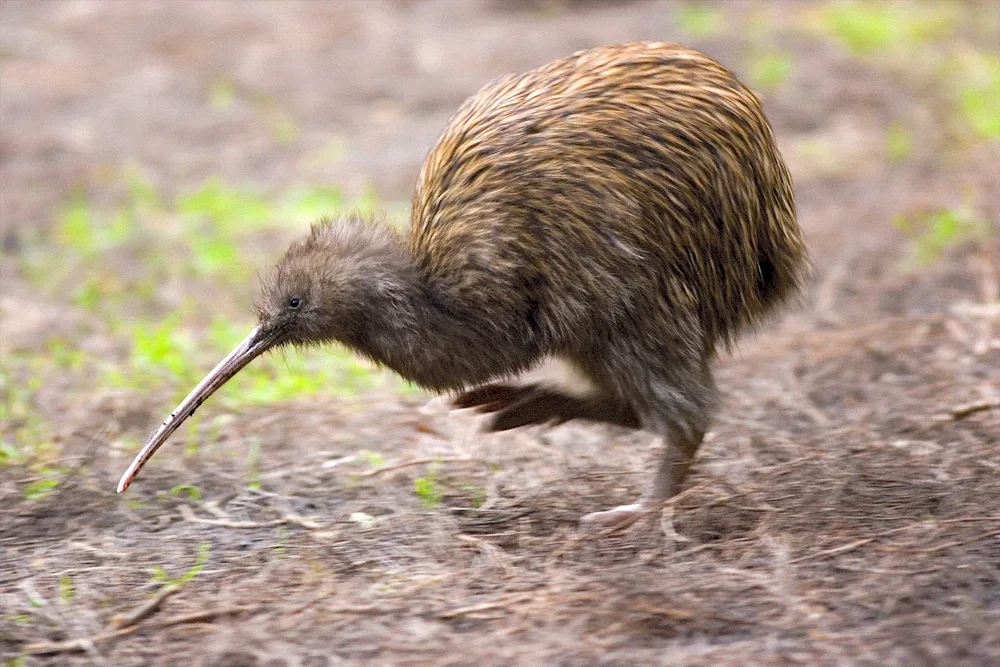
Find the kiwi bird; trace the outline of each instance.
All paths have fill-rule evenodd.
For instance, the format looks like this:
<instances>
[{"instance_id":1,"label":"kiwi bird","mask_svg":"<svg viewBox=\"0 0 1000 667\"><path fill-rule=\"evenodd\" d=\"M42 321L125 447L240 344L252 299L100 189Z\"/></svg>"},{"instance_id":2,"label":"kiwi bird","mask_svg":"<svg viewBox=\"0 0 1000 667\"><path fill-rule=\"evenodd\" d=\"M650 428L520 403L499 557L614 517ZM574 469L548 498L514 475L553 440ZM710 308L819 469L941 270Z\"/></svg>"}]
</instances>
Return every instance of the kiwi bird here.
<instances>
[{"instance_id":1,"label":"kiwi bird","mask_svg":"<svg viewBox=\"0 0 1000 667\"><path fill-rule=\"evenodd\" d=\"M664 501L679 491L720 402L710 366L716 356L799 292L808 273L808 258L796 217L791 179L757 97L716 60L689 48L667 43L634 43L582 51L520 75L507 75L485 86L458 109L424 163L414 190L408 236L379 221L349 215L315 224L308 236L293 243L262 281L256 308L259 322L244 341L216 366L155 432L119 482L120 493L171 433L208 397L260 353L278 346L338 342L430 390L458 392L454 405L490 413L487 431L580 418L651 431L664 439L663 454L648 490L637 502L583 517L597 524L620 522ZM559 357L577 368L594 386L588 396L571 395L553 387L516 383L516 376L546 357Z\"/></svg>"}]
</instances>

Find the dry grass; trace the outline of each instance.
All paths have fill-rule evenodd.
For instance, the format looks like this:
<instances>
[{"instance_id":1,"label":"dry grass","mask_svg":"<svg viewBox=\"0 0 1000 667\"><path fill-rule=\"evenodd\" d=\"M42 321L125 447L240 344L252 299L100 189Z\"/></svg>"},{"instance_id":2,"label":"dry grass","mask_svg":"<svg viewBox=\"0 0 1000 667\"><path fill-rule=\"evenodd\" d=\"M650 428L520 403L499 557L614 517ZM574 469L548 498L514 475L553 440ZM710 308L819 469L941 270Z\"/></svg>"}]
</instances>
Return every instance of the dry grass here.
<instances>
[{"instance_id":1,"label":"dry grass","mask_svg":"<svg viewBox=\"0 0 1000 667\"><path fill-rule=\"evenodd\" d=\"M414 439L411 413L369 406L364 418L381 414L388 439L399 433L400 459L448 449L468 455L460 460L398 467L377 475L321 464L299 474L298 451L270 470L268 492L240 491L238 467L221 460L199 478L204 500L152 499L181 473L152 468L137 490L148 506L130 511L111 493L114 471L82 473L44 501L27 504L11 493L3 500L3 607L33 617L30 626L3 620L4 636L30 654L102 656L117 663L168 654L172 660L261 660L286 654L409 663L656 661L669 654L671 664L742 664L753 662L937 662L985 664L996 658L1000 639L1000 409L980 398L1000 385L1000 349L977 355L955 335L972 321L939 317L888 321L856 331L767 339L769 350L753 349L721 371L729 398L723 421L707 445L690 488L660 513L618 535L579 533L576 517L627 498L639 486L641 462L648 458L646 438L573 426L472 441L448 435L468 427L464 416L428 415L424 429L442 434ZM149 568L162 565L177 576L193 563L198 543L211 544L206 568L176 590L149 581ZM436 465L435 481L444 490L442 507L422 510L411 486L427 465ZM59 579L72 579L73 600L61 600ZM372 517L368 525L344 520L358 511ZM296 414L284 411L286 427Z\"/></svg>"}]
</instances>

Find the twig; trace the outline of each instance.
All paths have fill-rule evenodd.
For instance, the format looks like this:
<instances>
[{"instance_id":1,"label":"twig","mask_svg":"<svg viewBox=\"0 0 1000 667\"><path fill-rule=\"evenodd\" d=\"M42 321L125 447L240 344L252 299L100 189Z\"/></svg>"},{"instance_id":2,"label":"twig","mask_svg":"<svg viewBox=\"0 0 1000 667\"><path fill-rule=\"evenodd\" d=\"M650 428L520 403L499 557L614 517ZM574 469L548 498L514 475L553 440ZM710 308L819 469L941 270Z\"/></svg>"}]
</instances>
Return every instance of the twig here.
<instances>
[{"instance_id":1,"label":"twig","mask_svg":"<svg viewBox=\"0 0 1000 667\"><path fill-rule=\"evenodd\" d=\"M322 525L291 513L287 513L282 518L262 522L244 521L236 521L224 518L212 519L197 516L187 505L180 505L178 509L184 519L194 523L238 529L251 529L288 524L295 524L310 529L322 528Z\"/></svg>"},{"instance_id":2,"label":"twig","mask_svg":"<svg viewBox=\"0 0 1000 667\"><path fill-rule=\"evenodd\" d=\"M102 558L109 558L124 559L128 557L128 554L121 552L115 552L93 546L84 542L78 541L71 541L66 544L68 548L76 549L90 553Z\"/></svg>"},{"instance_id":3,"label":"twig","mask_svg":"<svg viewBox=\"0 0 1000 667\"><path fill-rule=\"evenodd\" d=\"M632 606L632 611L654 615L673 620L687 620L696 616L690 611L681 609L660 607L641 603Z\"/></svg>"},{"instance_id":4,"label":"twig","mask_svg":"<svg viewBox=\"0 0 1000 667\"><path fill-rule=\"evenodd\" d=\"M25 645L22 650L26 655L48 655L77 652L87 652L89 647L94 647L97 643L106 641L131 634L139 630L137 625L112 632L99 634L88 638L81 638L58 642L42 642Z\"/></svg>"},{"instance_id":5,"label":"twig","mask_svg":"<svg viewBox=\"0 0 1000 667\"><path fill-rule=\"evenodd\" d=\"M919 553L935 553L952 547L968 545L991 537L1000 537L1000 528L996 528L964 540L957 540L925 549L920 550Z\"/></svg>"},{"instance_id":6,"label":"twig","mask_svg":"<svg viewBox=\"0 0 1000 667\"><path fill-rule=\"evenodd\" d=\"M132 626L142 621L154 613L168 597L180 590L181 586L176 584L172 584L163 587L155 597L138 606L132 611L126 614L116 616L112 618L109 625L114 628L120 629Z\"/></svg>"},{"instance_id":7,"label":"twig","mask_svg":"<svg viewBox=\"0 0 1000 667\"><path fill-rule=\"evenodd\" d=\"M439 463L481 462L484 460L478 458L458 457L437 457L433 458L418 459L383 467L362 473L361 477L370 477L396 470L408 467L426 464Z\"/></svg>"},{"instance_id":8,"label":"twig","mask_svg":"<svg viewBox=\"0 0 1000 667\"><path fill-rule=\"evenodd\" d=\"M1000 515L993 515L995 516L973 517L963 517L948 519L944 519L933 521L933 523L940 524L976 523L985 521L996 522L1000 522Z\"/></svg>"},{"instance_id":9,"label":"twig","mask_svg":"<svg viewBox=\"0 0 1000 667\"><path fill-rule=\"evenodd\" d=\"M850 572L876 574L899 575L910 576L914 575L931 573L940 571L941 567L937 566L920 569L905 570L899 569L877 568L857 568L836 564L833 567L838 570Z\"/></svg>"},{"instance_id":10,"label":"twig","mask_svg":"<svg viewBox=\"0 0 1000 667\"><path fill-rule=\"evenodd\" d=\"M457 608L438 614L438 617L442 619L450 619L473 613L495 609L508 609L507 605L511 603L518 602L533 596L529 593L511 595L505 596L507 599L496 600Z\"/></svg>"},{"instance_id":11,"label":"twig","mask_svg":"<svg viewBox=\"0 0 1000 667\"><path fill-rule=\"evenodd\" d=\"M791 564L817 559L850 551L875 541L880 538L918 528L933 527L937 524L947 524L970 523L982 521L998 521L1000 517L989 516L991 517L964 517L934 521L929 524L925 522L906 525L881 532L878 536L861 539L857 541L811 554L806 554L787 562ZM989 537L993 535L1000 535L1000 530L991 530L970 539L948 543L920 551L920 553L930 553L954 546L959 546L975 542Z\"/></svg>"},{"instance_id":12,"label":"twig","mask_svg":"<svg viewBox=\"0 0 1000 667\"><path fill-rule=\"evenodd\" d=\"M323 527L323 525L300 516L290 511L285 511L283 514L283 518L286 523L297 525L307 529L318 529Z\"/></svg>"},{"instance_id":13,"label":"twig","mask_svg":"<svg viewBox=\"0 0 1000 667\"><path fill-rule=\"evenodd\" d=\"M819 559L828 556L847 552L855 549L875 541L876 538L865 538L851 543L814 553L806 555L787 561L789 565L810 560Z\"/></svg>"},{"instance_id":14,"label":"twig","mask_svg":"<svg viewBox=\"0 0 1000 667\"><path fill-rule=\"evenodd\" d=\"M1000 408L1000 400L985 400L959 406L957 406L951 409L950 414L951 419L957 421L976 413L987 410Z\"/></svg>"},{"instance_id":15,"label":"twig","mask_svg":"<svg viewBox=\"0 0 1000 667\"><path fill-rule=\"evenodd\" d=\"M825 550L812 554L807 554L791 560L787 563L792 564L847 552L875 541L880 538L919 528L932 528L939 524L949 524L972 523L983 521L1000 521L1000 517L990 516L986 517L963 517L911 524L883 531L874 537L866 538L844 545ZM967 540L953 542L923 550L919 553L930 553L954 546L959 546L975 542L993 535L1000 535L1000 530L992 530Z\"/></svg>"},{"instance_id":16,"label":"twig","mask_svg":"<svg viewBox=\"0 0 1000 667\"><path fill-rule=\"evenodd\" d=\"M362 606L344 606L332 607L325 610L333 614L386 614L391 613L391 609L385 607L373 605L366 605Z\"/></svg>"},{"instance_id":17,"label":"twig","mask_svg":"<svg viewBox=\"0 0 1000 667\"><path fill-rule=\"evenodd\" d=\"M156 626L158 628L165 628L187 623L191 623L214 619L223 616L234 615L246 612L256 611L266 607L262 604L257 605L238 605L230 607L225 607L209 610L205 610L177 616L165 620Z\"/></svg>"},{"instance_id":18,"label":"twig","mask_svg":"<svg viewBox=\"0 0 1000 667\"><path fill-rule=\"evenodd\" d=\"M241 529L249 529L274 526L286 523L286 519L279 519L262 522L242 521L237 521L226 519L210 519L197 516L187 505L180 505L178 509L183 518L188 521L199 524Z\"/></svg>"},{"instance_id":19,"label":"twig","mask_svg":"<svg viewBox=\"0 0 1000 667\"><path fill-rule=\"evenodd\" d=\"M85 638L80 638L59 642L45 642L26 645L23 649L24 653L32 655L47 655L76 652L91 652L97 643L119 638L137 632L142 626L137 624L116 631L103 633ZM223 616L259 610L265 605L243 605L200 611L173 617L151 627L158 629L162 629L178 625L209 620Z\"/></svg>"}]
</instances>

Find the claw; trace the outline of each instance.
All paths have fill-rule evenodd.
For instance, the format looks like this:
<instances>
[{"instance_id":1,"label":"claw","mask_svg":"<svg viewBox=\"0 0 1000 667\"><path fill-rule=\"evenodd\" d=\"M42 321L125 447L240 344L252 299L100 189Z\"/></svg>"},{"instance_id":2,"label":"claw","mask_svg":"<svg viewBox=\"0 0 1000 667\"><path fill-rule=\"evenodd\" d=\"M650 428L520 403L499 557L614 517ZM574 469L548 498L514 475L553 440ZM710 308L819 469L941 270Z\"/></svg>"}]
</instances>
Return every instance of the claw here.
<instances>
[{"instance_id":1,"label":"claw","mask_svg":"<svg viewBox=\"0 0 1000 667\"><path fill-rule=\"evenodd\" d=\"M612 509L587 514L580 519L580 528L590 531L612 532L630 527L638 521L652 512L651 508L641 503L620 506Z\"/></svg>"}]
</instances>

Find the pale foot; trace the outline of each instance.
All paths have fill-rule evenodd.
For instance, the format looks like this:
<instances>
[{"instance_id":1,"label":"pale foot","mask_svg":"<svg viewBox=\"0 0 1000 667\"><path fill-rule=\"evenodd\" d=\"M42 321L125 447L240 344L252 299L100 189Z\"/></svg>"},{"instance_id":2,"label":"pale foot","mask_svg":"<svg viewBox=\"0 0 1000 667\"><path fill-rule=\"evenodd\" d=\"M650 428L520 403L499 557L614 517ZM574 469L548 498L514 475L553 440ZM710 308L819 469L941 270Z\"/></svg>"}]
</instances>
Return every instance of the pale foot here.
<instances>
[{"instance_id":1,"label":"pale foot","mask_svg":"<svg viewBox=\"0 0 1000 667\"><path fill-rule=\"evenodd\" d=\"M601 531L612 531L627 528L642 518L649 515L652 509L649 505L642 503L634 503L603 511L593 512L580 518L580 527L586 530Z\"/></svg>"}]
</instances>

